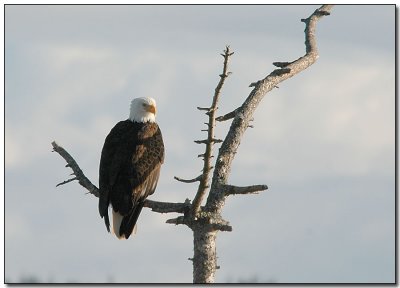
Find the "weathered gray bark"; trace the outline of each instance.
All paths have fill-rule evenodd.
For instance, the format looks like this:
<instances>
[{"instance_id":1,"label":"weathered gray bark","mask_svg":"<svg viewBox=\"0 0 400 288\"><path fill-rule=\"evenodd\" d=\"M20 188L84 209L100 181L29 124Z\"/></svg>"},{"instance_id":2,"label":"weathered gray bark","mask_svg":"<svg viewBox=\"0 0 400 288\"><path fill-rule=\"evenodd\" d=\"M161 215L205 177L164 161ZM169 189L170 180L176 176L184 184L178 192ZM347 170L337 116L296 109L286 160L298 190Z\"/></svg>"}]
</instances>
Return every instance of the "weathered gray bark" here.
<instances>
[{"instance_id":1,"label":"weathered gray bark","mask_svg":"<svg viewBox=\"0 0 400 288\"><path fill-rule=\"evenodd\" d=\"M193 233L194 256L192 260L194 261L193 268L193 283L213 283L215 278L215 273L217 260L216 245L216 237L219 230L209 229L200 224L192 227Z\"/></svg>"},{"instance_id":2,"label":"weathered gray bark","mask_svg":"<svg viewBox=\"0 0 400 288\"><path fill-rule=\"evenodd\" d=\"M182 213L179 217L167 220L171 224L184 224L193 230L194 257L190 259L193 263L193 283L211 283L215 281L215 275L217 268L216 238L218 231L232 231L232 227L222 218L221 213L226 199L229 195L250 194L266 190L268 185L255 185L240 187L228 184L228 179L231 170L231 166L245 131L248 127L255 111L263 97L280 83L304 70L314 63L318 57L315 35L316 23L322 17L330 14L333 5L323 5L309 17L301 20L306 25L305 32L305 38L306 54L295 61L289 62L273 62L275 66L280 68L273 71L263 79L251 84L250 87L254 87L242 105L233 111L225 115L216 117L218 102L223 84L229 75L228 68L229 60L233 53L228 46L222 55L224 58L223 71L215 91L210 107L198 107L200 111L205 111L208 118L207 129L203 130L207 132L207 139L194 141L197 143L206 145L205 153L198 156L204 159L202 174L192 179L187 180L175 177L176 180L186 183L200 182L193 203L188 199L181 203L171 203L146 200L145 206L159 213ZM53 150L62 156L73 171L74 177L57 185L61 185L76 180L92 194L98 198L98 188L87 179L73 158L61 147L52 141ZM215 138L214 129L217 121L224 121L233 119L228 133L223 141ZM210 177L212 166L213 148L215 144L222 142L215 164L210 187ZM201 205L209 189L207 200L205 206Z\"/></svg>"}]
</instances>

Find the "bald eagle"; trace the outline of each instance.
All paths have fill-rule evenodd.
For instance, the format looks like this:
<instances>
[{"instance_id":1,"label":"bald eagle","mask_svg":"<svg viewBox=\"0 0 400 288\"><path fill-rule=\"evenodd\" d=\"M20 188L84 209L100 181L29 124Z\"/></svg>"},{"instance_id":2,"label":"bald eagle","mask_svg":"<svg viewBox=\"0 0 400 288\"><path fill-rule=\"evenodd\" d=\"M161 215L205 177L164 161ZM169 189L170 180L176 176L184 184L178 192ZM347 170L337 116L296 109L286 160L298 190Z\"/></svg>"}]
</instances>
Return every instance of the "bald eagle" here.
<instances>
[{"instance_id":1,"label":"bald eagle","mask_svg":"<svg viewBox=\"0 0 400 288\"><path fill-rule=\"evenodd\" d=\"M161 132L155 120L156 110L156 101L151 98L136 98L131 102L129 119L120 122L115 125L107 136L102 150L99 171L99 214L104 220L107 229L110 233L110 223L108 213L109 204L112 208L113 233L120 239L128 239L131 234L136 232L136 222L144 204L145 199L155 191L160 173L160 167L164 160L164 146Z\"/></svg>"}]
</instances>

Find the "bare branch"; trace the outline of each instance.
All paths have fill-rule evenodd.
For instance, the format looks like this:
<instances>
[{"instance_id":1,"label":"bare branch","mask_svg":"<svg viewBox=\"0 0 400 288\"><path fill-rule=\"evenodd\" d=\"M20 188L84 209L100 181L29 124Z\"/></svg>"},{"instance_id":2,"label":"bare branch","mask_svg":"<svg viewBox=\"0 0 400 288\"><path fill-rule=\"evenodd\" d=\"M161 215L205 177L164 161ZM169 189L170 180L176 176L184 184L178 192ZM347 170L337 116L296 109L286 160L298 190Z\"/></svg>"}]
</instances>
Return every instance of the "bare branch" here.
<instances>
[{"instance_id":1,"label":"bare branch","mask_svg":"<svg viewBox=\"0 0 400 288\"><path fill-rule=\"evenodd\" d=\"M333 5L323 5L304 21L306 25L305 32L305 38L306 54L298 59L285 66L284 68L275 70L268 75L263 79L251 84L254 87L245 101L235 114L234 120L232 121L230 129L220 148L216 163L212 180L211 190L207 199L206 208L212 211L221 211L225 199L225 195L218 187L227 184L227 180L230 173L232 163L240 143L242 137L249 125L250 120L263 97L267 93L277 86L281 82L290 78L312 65L318 59L318 54L315 37L315 30L317 21L322 17L330 12Z\"/></svg>"},{"instance_id":2,"label":"bare branch","mask_svg":"<svg viewBox=\"0 0 400 288\"><path fill-rule=\"evenodd\" d=\"M285 74L287 74L291 72L291 69L289 68L280 68L282 69L277 69L273 71L270 75L279 76Z\"/></svg>"},{"instance_id":3,"label":"bare branch","mask_svg":"<svg viewBox=\"0 0 400 288\"><path fill-rule=\"evenodd\" d=\"M210 111L210 108L206 107L197 107L197 109L203 111L208 111L206 112Z\"/></svg>"},{"instance_id":4,"label":"bare branch","mask_svg":"<svg viewBox=\"0 0 400 288\"><path fill-rule=\"evenodd\" d=\"M71 155L62 147L58 145L54 140L52 143L51 143L53 147L53 151L57 152L67 163L67 167L69 167L73 170L73 174L77 177L70 179L58 184L57 186L65 184L74 180L78 180L79 184L83 186L85 188L92 194L97 197L99 197L99 191L97 187L91 183L91 182L85 175Z\"/></svg>"},{"instance_id":5,"label":"bare branch","mask_svg":"<svg viewBox=\"0 0 400 288\"><path fill-rule=\"evenodd\" d=\"M56 187L66 184L75 180L79 180L78 179L77 177L73 177L73 178L66 180L56 185Z\"/></svg>"},{"instance_id":6,"label":"bare branch","mask_svg":"<svg viewBox=\"0 0 400 288\"><path fill-rule=\"evenodd\" d=\"M316 24L317 22L321 17L330 15L330 11L333 7L335 5L322 5L321 7L316 10L315 11L311 16L305 19L300 20L306 24L305 32L306 38L305 42L306 48L306 53L313 53L317 54L318 53L315 35Z\"/></svg>"},{"instance_id":7,"label":"bare branch","mask_svg":"<svg viewBox=\"0 0 400 288\"><path fill-rule=\"evenodd\" d=\"M211 139L199 140L195 140L193 141L197 144L204 144L219 143L224 142L220 139L212 138ZM208 129L207 131L209 131Z\"/></svg>"},{"instance_id":8,"label":"bare branch","mask_svg":"<svg viewBox=\"0 0 400 288\"><path fill-rule=\"evenodd\" d=\"M227 232L231 232L233 229L231 225L222 223L213 223L215 224L210 224L210 228L213 230L215 230Z\"/></svg>"},{"instance_id":9,"label":"bare branch","mask_svg":"<svg viewBox=\"0 0 400 288\"><path fill-rule=\"evenodd\" d=\"M174 179L181 182L186 183L193 183L199 181L201 181L202 177L202 175L200 175L192 179L183 179L176 176L174 176Z\"/></svg>"},{"instance_id":10,"label":"bare branch","mask_svg":"<svg viewBox=\"0 0 400 288\"><path fill-rule=\"evenodd\" d=\"M204 163L202 171L203 171L203 176L200 181L200 183L193 202L191 216L194 219L198 213L207 189L209 188L209 182L210 172L212 168L211 163L212 156L213 144L222 142L222 140L214 138L214 132L216 112L220 93L226 78L229 76L228 67L229 57L233 55L233 52L230 52L229 46L227 46L222 55L224 57L223 70L222 74L219 75L220 79L215 91L211 106L206 114L208 115L209 119L208 123L206 123L208 127L208 136L206 140L194 141L199 144L206 143L206 147L203 159ZM205 110L205 108L197 107L201 110Z\"/></svg>"},{"instance_id":11,"label":"bare branch","mask_svg":"<svg viewBox=\"0 0 400 288\"><path fill-rule=\"evenodd\" d=\"M187 200L183 203L178 203L162 202L150 200L146 200L144 204L144 207L146 207L150 208L153 212L162 213L174 213L172 212L181 213L187 213L189 210L191 205L189 199L185 199Z\"/></svg>"},{"instance_id":12,"label":"bare branch","mask_svg":"<svg viewBox=\"0 0 400 288\"><path fill-rule=\"evenodd\" d=\"M284 68L291 64L293 62L273 62L272 64L277 67L282 68Z\"/></svg>"},{"instance_id":13,"label":"bare branch","mask_svg":"<svg viewBox=\"0 0 400 288\"><path fill-rule=\"evenodd\" d=\"M171 219L169 219L165 222L168 224L183 225L185 225L189 226L187 222L187 218L183 216L179 216L179 217Z\"/></svg>"},{"instance_id":14,"label":"bare branch","mask_svg":"<svg viewBox=\"0 0 400 288\"><path fill-rule=\"evenodd\" d=\"M256 185L240 187L240 186L227 185L223 185L222 188L223 189L226 196L230 195L247 194L256 194L261 191L267 190L269 186L265 185Z\"/></svg>"},{"instance_id":15,"label":"bare branch","mask_svg":"<svg viewBox=\"0 0 400 288\"><path fill-rule=\"evenodd\" d=\"M235 110L228 113L222 116L217 117L216 120L220 122L225 121L231 119L235 117L237 112L239 108L235 109Z\"/></svg>"}]
</instances>

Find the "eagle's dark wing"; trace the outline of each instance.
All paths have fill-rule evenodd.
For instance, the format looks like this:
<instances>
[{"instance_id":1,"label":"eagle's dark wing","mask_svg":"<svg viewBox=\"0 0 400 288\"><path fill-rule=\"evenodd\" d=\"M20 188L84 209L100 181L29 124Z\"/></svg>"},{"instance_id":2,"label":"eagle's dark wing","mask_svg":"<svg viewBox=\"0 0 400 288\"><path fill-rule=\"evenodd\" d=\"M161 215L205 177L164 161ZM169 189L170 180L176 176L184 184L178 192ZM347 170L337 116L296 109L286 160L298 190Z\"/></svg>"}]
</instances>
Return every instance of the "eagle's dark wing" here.
<instances>
[{"instance_id":1,"label":"eagle's dark wing","mask_svg":"<svg viewBox=\"0 0 400 288\"><path fill-rule=\"evenodd\" d=\"M104 217L105 223L108 231L110 231L110 225L108 213L109 200L109 196L121 167L115 160L116 157L122 160L124 159L119 155L118 151L127 150L127 142L133 142L138 141L134 139L136 134L132 133L132 122L128 120L124 121L121 121L114 126L106 138L102 151L99 170L99 189L100 193L99 198L99 212L101 217ZM121 166L123 166L124 162L120 162Z\"/></svg>"},{"instance_id":2,"label":"eagle's dark wing","mask_svg":"<svg viewBox=\"0 0 400 288\"><path fill-rule=\"evenodd\" d=\"M129 237L133 230L144 203L144 200L155 191L159 176L161 165L164 159L164 147L161 132L156 123L133 123L128 120L128 123L121 124L119 123L115 126L106 139L102 154L102 159L100 165L100 179L105 179L103 183L105 188L100 194L99 208L101 217L108 216L108 204L111 203L114 213L118 214L122 218L119 229L115 231L118 227L114 227L114 231L119 236ZM109 224L108 217L105 218L106 225L109 230ZM100 180L100 186L102 186L102 180ZM114 151L108 151L109 148Z\"/></svg>"}]
</instances>

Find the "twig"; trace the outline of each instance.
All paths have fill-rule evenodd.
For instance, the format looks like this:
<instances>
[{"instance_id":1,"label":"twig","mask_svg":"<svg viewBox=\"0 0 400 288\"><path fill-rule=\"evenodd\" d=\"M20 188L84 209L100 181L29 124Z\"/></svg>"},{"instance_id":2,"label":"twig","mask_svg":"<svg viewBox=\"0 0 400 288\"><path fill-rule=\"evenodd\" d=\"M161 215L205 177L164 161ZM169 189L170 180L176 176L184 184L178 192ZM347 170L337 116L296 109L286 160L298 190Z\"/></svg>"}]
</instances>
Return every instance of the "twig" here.
<instances>
[{"instance_id":1,"label":"twig","mask_svg":"<svg viewBox=\"0 0 400 288\"><path fill-rule=\"evenodd\" d=\"M282 68L284 68L291 64L293 62L273 62L272 64L277 67Z\"/></svg>"},{"instance_id":2,"label":"twig","mask_svg":"<svg viewBox=\"0 0 400 288\"><path fill-rule=\"evenodd\" d=\"M193 183L201 180L202 176L203 175L200 175L192 179L183 179L176 176L174 176L174 179L181 182L186 183Z\"/></svg>"},{"instance_id":3,"label":"twig","mask_svg":"<svg viewBox=\"0 0 400 288\"><path fill-rule=\"evenodd\" d=\"M73 177L73 178L66 180L56 185L56 187L60 186L73 181L75 180L79 180L78 179L77 177Z\"/></svg>"},{"instance_id":4,"label":"twig","mask_svg":"<svg viewBox=\"0 0 400 288\"><path fill-rule=\"evenodd\" d=\"M193 141L197 144L204 144L219 143L224 142L220 139L212 138L210 139L209 137L208 139L202 140L195 140ZM207 130L208 132L208 129Z\"/></svg>"},{"instance_id":5,"label":"twig","mask_svg":"<svg viewBox=\"0 0 400 288\"><path fill-rule=\"evenodd\" d=\"M225 121L231 119L235 117L237 112L239 108L235 109L235 110L228 113L222 116L217 117L216 120L220 122Z\"/></svg>"},{"instance_id":6,"label":"twig","mask_svg":"<svg viewBox=\"0 0 400 288\"><path fill-rule=\"evenodd\" d=\"M168 224L183 225L185 225L189 226L187 218L183 216L179 216L179 217L171 219L169 219L165 222Z\"/></svg>"},{"instance_id":7,"label":"twig","mask_svg":"<svg viewBox=\"0 0 400 288\"><path fill-rule=\"evenodd\" d=\"M210 111L210 108L204 107L197 107L197 109L203 111L208 111L206 112Z\"/></svg>"},{"instance_id":8,"label":"twig","mask_svg":"<svg viewBox=\"0 0 400 288\"><path fill-rule=\"evenodd\" d=\"M240 187L240 186L227 185L223 185L222 189L223 189L226 196L230 195L247 194L255 194L261 191L267 190L269 186L265 185L256 185Z\"/></svg>"},{"instance_id":9,"label":"twig","mask_svg":"<svg viewBox=\"0 0 400 288\"><path fill-rule=\"evenodd\" d=\"M217 223L213 224L210 224L210 228L213 230L220 231L231 232L233 230L231 225L227 224Z\"/></svg>"}]
</instances>

